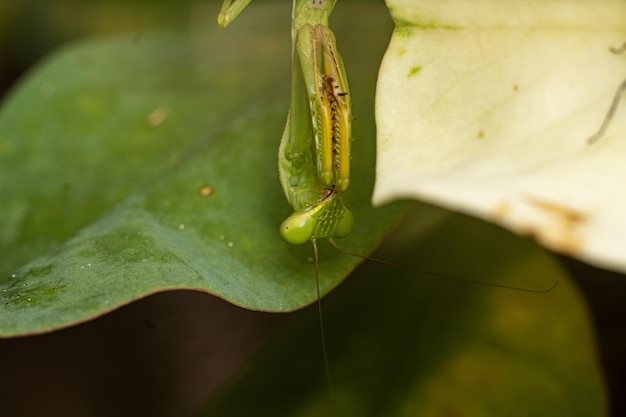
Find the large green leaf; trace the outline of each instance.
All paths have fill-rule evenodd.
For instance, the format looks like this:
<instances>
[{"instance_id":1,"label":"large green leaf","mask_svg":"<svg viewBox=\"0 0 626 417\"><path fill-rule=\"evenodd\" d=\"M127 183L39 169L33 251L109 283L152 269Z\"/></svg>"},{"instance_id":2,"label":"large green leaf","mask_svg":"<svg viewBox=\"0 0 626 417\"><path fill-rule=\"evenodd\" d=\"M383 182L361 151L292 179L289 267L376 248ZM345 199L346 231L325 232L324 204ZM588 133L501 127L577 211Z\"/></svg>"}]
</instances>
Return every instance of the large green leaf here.
<instances>
[{"instance_id":1,"label":"large green leaf","mask_svg":"<svg viewBox=\"0 0 626 417\"><path fill-rule=\"evenodd\" d=\"M551 291L539 294L456 283L387 267L360 268L342 288L323 301L333 389L327 386L319 346L318 318L315 312L296 321L271 343L207 405L203 415L220 417L249 415L294 416L494 416L575 416L596 417L608 414L607 400L595 352L590 320L578 291L551 256L534 244L473 219L454 216L428 238L409 246L400 236L384 255L396 251L402 264L417 267L447 264L447 273L483 281L537 288L559 281L559 285ZM402 226L406 231L415 225L413 219Z\"/></svg>"},{"instance_id":2,"label":"large green leaf","mask_svg":"<svg viewBox=\"0 0 626 417\"><path fill-rule=\"evenodd\" d=\"M277 177L276 154L287 111L290 50L289 33L290 5L285 3L254 8L224 33L214 25L204 31L175 35L147 34L86 42L68 47L51 57L23 81L3 105L0 115L0 253L0 336L10 336L48 331L86 320L149 294L170 289L189 288L209 292L246 308L271 311L290 311L311 303L316 297L311 246L292 247L280 240L276 228L291 211L282 196ZM343 245L362 254L372 250L403 211L402 205L378 211L370 207L374 160L373 100L376 72L392 26L379 7L361 7L357 21L345 13L338 36L351 79L355 118L354 185L345 198L357 218L357 230ZM320 278L323 293L336 286L359 261L323 247Z\"/></svg>"}]
</instances>

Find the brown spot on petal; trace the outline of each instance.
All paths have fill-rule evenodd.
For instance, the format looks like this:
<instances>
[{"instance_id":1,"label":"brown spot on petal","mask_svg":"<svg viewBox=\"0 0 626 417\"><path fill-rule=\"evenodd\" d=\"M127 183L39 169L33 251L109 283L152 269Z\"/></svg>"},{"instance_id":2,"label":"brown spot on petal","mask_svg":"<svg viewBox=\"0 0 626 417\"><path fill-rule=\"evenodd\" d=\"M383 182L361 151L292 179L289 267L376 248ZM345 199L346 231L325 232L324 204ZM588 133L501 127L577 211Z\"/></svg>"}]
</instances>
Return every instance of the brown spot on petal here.
<instances>
[{"instance_id":1,"label":"brown spot on petal","mask_svg":"<svg viewBox=\"0 0 626 417\"><path fill-rule=\"evenodd\" d=\"M510 211L510 207L508 203L504 202L502 202L496 206L492 213L492 218L496 221L501 222L505 220Z\"/></svg>"},{"instance_id":2,"label":"brown spot on petal","mask_svg":"<svg viewBox=\"0 0 626 417\"><path fill-rule=\"evenodd\" d=\"M580 226L586 221L587 217L584 213L554 202L551 202L534 197L527 197L527 201L534 207L540 210L544 215L545 223L540 226L529 227L529 234L535 236L539 242L558 251L569 255L573 255L579 252L584 242L579 232Z\"/></svg>"}]
</instances>

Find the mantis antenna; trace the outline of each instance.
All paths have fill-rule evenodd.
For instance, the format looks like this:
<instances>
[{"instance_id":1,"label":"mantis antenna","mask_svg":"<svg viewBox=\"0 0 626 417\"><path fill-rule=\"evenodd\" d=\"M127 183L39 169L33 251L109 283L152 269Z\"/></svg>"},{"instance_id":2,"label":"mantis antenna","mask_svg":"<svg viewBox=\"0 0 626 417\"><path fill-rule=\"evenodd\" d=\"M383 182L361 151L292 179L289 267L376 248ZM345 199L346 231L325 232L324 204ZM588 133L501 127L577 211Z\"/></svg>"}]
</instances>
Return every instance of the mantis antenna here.
<instances>
[{"instance_id":1,"label":"mantis antenna","mask_svg":"<svg viewBox=\"0 0 626 417\"><path fill-rule=\"evenodd\" d=\"M343 249L335 244L334 239L347 236L351 233L354 225L354 216L343 204L342 195L350 188L351 100L344 64L336 46L335 36L327 23L337 0L293 0L292 31L291 99L287 122L280 142L278 163L281 186L293 212L281 225L279 231L284 240L293 245L300 245L311 241L314 252L317 299L323 354L331 393L332 389L323 326L318 265L319 260L317 239L325 239L342 252L365 259L404 268L394 264L360 255ZM225 0L217 21L221 27L227 27L251 0ZM484 285L533 292L548 292L557 284L546 290L530 290L502 285L445 277L450 279Z\"/></svg>"},{"instance_id":2,"label":"mantis antenna","mask_svg":"<svg viewBox=\"0 0 626 417\"><path fill-rule=\"evenodd\" d=\"M613 98L612 102L606 115L600 127L596 133L587 139L587 144L590 145L594 143L603 136L610 123L613 118L616 111L619 105L622 96L626 90L626 78L618 87ZM612 53L616 54L620 54L626 52L626 42L621 47L617 48L611 47L609 49Z\"/></svg>"},{"instance_id":3,"label":"mantis antenna","mask_svg":"<svg viewBox=\"0 0 626 417\"><path fill-rule=\"evenodd\" d=\"M331 391L329 367L324 336L319 283L317 239L348 236L352 231L354 223L353 215L343 204L342 195L350 186L351 102L343 61L337 49L335 36L327 23L337 0L294 0L292 16L292 54L290 110L280 144L278 165L281 185L287 200L294 211L280 226L280 234L289 244L300 245L310 241L314 248L317 298L323 354ZM224 28L249 4L250 0L225 0L217 22Z\"/></svg>"}]
</instances>

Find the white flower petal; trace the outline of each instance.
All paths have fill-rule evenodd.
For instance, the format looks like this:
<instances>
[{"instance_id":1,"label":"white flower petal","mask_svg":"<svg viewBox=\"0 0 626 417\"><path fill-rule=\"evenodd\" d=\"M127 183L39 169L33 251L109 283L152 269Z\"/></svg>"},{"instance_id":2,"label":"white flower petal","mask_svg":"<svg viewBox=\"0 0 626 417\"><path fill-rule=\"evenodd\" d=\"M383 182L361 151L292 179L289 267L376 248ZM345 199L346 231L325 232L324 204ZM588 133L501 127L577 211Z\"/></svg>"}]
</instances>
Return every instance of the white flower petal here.
<instances>
[{"instance_id":1,"label":"white flower petal","mask_svg":"<svg viewBox=\"0 0 626 417\"><path fill-rule=\"evenodd\" d=\"M472 0L388 0L397 27L381 67L377 95L378 155L377 178L373 201L377 206L396 199L411 198L432 202L504 225L519 234L532 235L545 246L605 267L626 271L626 96L604 136L591 146L585 141L600 127L618 86L626 77L626 54L609 53L609 46L620 47L626 40L626 0Z\"/></svg>"}]
</instances>

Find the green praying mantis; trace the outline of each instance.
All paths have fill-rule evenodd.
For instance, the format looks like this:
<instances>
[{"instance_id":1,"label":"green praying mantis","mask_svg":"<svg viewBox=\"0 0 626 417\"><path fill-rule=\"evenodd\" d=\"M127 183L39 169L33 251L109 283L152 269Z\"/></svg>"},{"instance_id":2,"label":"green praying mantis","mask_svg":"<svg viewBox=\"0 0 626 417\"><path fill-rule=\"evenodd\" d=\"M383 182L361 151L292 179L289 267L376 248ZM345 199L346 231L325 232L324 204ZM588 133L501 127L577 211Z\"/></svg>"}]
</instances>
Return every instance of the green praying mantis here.
<instances>
[{"instance_id":1,"label":"green praying mantis","mask_svg":"<svg viewBox=\"0 0 626 417\"><path fill-rule=\"evenodd\" d=\"M291 99L287 121L279 147L279 167L280 181L287 200L294 211L280 226L280 234L289 244L300 245L310 241L314 250L315 271L319 320L323 355L329 387L332 388L323 326L318 268L319 260L317 239L326 239L336 248L344 253L380 263L414 271L414 269L358 254L339 247L333 239L348 236L353 230L354 216L343 204L342 195L350 188L351 113L351 101L345 69L336 45L335 37L328 25L329 17L337 0L294 0L292 19L292 60ZM252 0L225 0L218 18L218 24L224 29ZM427 273L426 274L461 282L536 293L550 292L557 283L547 289L535 290Z\"/></svg>"},{"instance_id":2,"label":"green praying mantis","mask_svg":"<svg viewBox=\"0 0 626 417\"><path fill-rule=\"evenodd\" d=\"M361 255L342 248L335 243L334 238L345 237L351 233L354 225L354 215L343 205L342 196L350 187L351 105L346 74L341 57L337 50L334 34L328 25L328 20L337 0L294 0L292 19L292 62L291 101L286 125L279 148L279 165L280 181L285 195L294 212L280 225L280 234L289 244L300 245L310 241L314 249L315 273L318 279L318 256L317 240L325 238L337 249L347 254L388 265L405 268L386 261ZM252 0L225 0L218 18L218 24L224 29ZM549 292L555 285L546 290L535 290L427 273L434 276L456 281L531 292ZM316 279L318 305L320 299L319 280Z\"/></svg>"},{"instance_id":3,"label":"green praying mantis","mask_svg":"<svg viewBox=\"0 0 626 417\"><path fill-rule=\"evenodd\" d=\"M353 215L343 204L342 195L350 186L351 106L346 74L341 57L338 53L334 34L328 25L328 20L337 0L294 0L292 20L292 64L291 101L287 122L279 148L279 170L281 184L285 195L294 212L280 226L280 235L289 243L297 245L312 241L317 265L317 239L325 238L331 241L335 237L345 237L351 233L354 223ZM217 22L225 28L249 4L250 0L225 0Z\"/></svg>"},{"instance_id":4,"label":"green praying mantis","mask_svg":"<svg viewBox=\"0 0 626 417\"><path fill-rule=\"evenodd\" d=\"M326 238L334 245L333 237L345 237L351 233L354 225L354 216L343 204L342 195L350 185L351 105L346 75L342 60L337 50L335 37L328 25L328 20L337 0L294 0L292 19L292 60L291 101L286 125L279 147L279 167L280 181L286 198L294 211L280 226L280 234L289 244L300 245L309 241L313 244L318 309L323 356L329 386L332 392L332 387L322 319L318 266L319 262L317 239ZM252 0L225 0L218 18L218 24L224 29Z\"/></svg>"}]
</instances>

